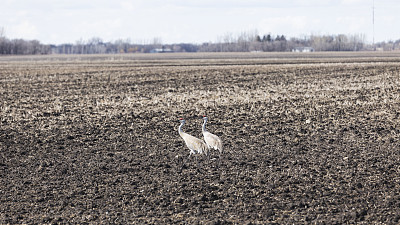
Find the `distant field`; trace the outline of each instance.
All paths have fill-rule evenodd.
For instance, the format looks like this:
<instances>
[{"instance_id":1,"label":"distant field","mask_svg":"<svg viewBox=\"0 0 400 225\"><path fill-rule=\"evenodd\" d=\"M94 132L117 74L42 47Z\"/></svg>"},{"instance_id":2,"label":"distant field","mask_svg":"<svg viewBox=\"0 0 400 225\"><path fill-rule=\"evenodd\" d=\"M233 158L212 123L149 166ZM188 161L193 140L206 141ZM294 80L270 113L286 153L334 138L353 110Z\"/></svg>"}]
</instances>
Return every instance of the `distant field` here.
<instances>
[{"instance_id":1,"label":"distant field","mask_svg":"<svg viewBox=\"0 0 400 225\"><path fill-rule=\"evenodd\" d=\"M400 219L400 52L362 52L357 53L231 53L92 55L4 56L0 57L0 224L65 223L180 224L248 224L252 223L303 224L385 223L398 224ZM220 136L226 151L221 158L213 150L209 160L203 156L198 157L199 167L194 158L188 159L189 152L177 131L180 116L186 119L185 132L201 138L202 119L198 117L205 114L209 117L208 130Z\"/></svg>"}]
</instances>

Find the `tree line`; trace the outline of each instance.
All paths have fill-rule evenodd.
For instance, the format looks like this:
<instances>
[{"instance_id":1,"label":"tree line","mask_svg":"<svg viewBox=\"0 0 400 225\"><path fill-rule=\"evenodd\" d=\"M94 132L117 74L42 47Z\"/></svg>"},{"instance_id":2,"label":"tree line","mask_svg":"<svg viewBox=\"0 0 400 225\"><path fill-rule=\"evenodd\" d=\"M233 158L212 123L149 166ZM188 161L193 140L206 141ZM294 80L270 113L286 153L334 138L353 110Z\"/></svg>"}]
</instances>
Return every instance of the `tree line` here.
<instances>
[{"instance_id":1,"label":"tree line","mask_svg":"<svg viewBox=\"0 0 400 225\"><path fill-rule=\"evenodd\" d=\"M364 35L359 34L353 35L346 35L342 34L336 35L312 35L299 38L288 38L284 35L270 35L272 34L259 35L255 32L243 32L237 35L229 34L224 35L218 38L217 42L208 42L200 44L183 43L177 44L164 44L157 38L150 42L141 44L133 43L129 40L119 40L112 42L105 42L100 38L95 37L88 40L80 40L72 44L46 45L37 40L9 39L4 36L4 30L0 28L0 55L26 55L49 54L108 54L131 53L170 52L250 52L254 51L259 52L285 52L292 51L297 48L307 47L317 51L352 51L375 50L383 50L387 51L394 50L400 50L400 40L394 41L375 43L374 45L366 44Z\"/></svg>"},{"instance_id":2,"label":"tree line","mask_svg":"<svg viewBox=\"0 0 400 225\"><path fill-rule=\"evenodd\" d=\"M218 38L216 42L208 42L200 44L183 43L177 44L163 44L157 38L155 41L144 44L138 44L132 43L128 40L118 40L114 42L104 42L99 38L93 38L87 41L79 41L74 44L50 45L51 53L56 54L100 54L133 53L168 52L250 52L254 51L261 52L287 52L299 47L311 47L317 51L355 51L368 50L369 46L365 45L365 38L361 35L327 35L321 36L313 35L309 37L299 38L293 38L287 39L285 35L274 35L268 34L261 36L254 33L248 33L244 32L238 35L228 34Z\"/></svg>"}]
</instances>

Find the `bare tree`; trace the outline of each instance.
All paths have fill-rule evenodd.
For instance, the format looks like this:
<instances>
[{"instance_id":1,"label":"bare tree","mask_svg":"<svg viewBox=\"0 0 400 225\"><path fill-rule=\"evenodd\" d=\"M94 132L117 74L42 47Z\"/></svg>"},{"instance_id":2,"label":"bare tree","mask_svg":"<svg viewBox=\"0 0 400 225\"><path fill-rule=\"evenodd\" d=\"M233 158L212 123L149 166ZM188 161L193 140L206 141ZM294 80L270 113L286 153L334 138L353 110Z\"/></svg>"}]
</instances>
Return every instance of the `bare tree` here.
<instances>
[{"instance_id":1,"label":"bare tree","mask_svg":"<svg viewBox=\"0 0 400 225\"><path fill-rule=\"evenodd\" d=\"M5 36L5 32L4 27L0 27L0 38L4 38Z\"/></svg>"},{"instance_id":2,"label":"bare tree","mask_svg":"<svg viewBox=\"0 0 400 225\"><path fill-rule=\"evenodd\" d=\"M5 51L6 45L6 41L4 27L0 27L0 54L6 54Z\"/></svg>"}]
</instances>

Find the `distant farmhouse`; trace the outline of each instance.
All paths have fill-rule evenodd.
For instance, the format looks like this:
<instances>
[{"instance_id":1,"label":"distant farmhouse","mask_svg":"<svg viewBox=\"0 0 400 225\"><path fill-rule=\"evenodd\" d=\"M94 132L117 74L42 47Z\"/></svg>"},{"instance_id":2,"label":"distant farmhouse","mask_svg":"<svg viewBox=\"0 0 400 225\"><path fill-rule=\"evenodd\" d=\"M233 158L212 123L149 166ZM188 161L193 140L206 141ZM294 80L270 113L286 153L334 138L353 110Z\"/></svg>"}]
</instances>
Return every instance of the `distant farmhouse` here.
<instances>
[{"instance_id":1,"label":"distant farmhouse","mask_svg":"<svg viewBox=\"0 0 400 225\"><path fill-rule=\"evenodd\" d=\"M173 50L169 48L158 48L150 50L150 53L169 53L173 52Z\"/></svg>"},{"instance_id":2,"label":"distant farmhouse","mask_svg":"<svg viewBox=\"0 0 400 225\"><path fill-rule=\"evenodd\" d=\"M315 51L314 48L310 47L297 47L293 49L292 48L292 52L313 52Z\"/></svg>"}]
</instances>

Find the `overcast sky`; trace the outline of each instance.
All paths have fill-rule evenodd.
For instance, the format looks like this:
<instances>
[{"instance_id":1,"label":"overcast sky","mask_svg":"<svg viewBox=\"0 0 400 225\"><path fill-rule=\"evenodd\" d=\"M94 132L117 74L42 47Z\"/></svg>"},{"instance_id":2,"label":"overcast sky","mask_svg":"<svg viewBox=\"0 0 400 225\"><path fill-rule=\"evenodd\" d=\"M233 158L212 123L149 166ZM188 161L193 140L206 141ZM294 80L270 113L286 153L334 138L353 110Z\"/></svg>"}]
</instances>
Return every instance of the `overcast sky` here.
<instances>
[{"instance_id":1,"label":"overcast sky","mask_svg":"<svg viewBox=\"0 0 400 225\"><path fill-rule=\"evenodd\" d=\"M1 0L0 13L0 27L4 28L5 36L11 39L18 38L38 40L45 44L51 44L74 43L79 40L87 40L93 37L98 37L105 41L114 41L120 39L129 39L133 42L149 42L155 38L161 38L162 43L190 43L215 42L224 35L257 30L259 34L284 35L288 37L302 37L313 34L364 34L367 42L372 43L373 36L372 19L373 0L33 0ZM375 41L400 40L400 2L396 0L375 0Z\"/></svg>"}]
</instances>

